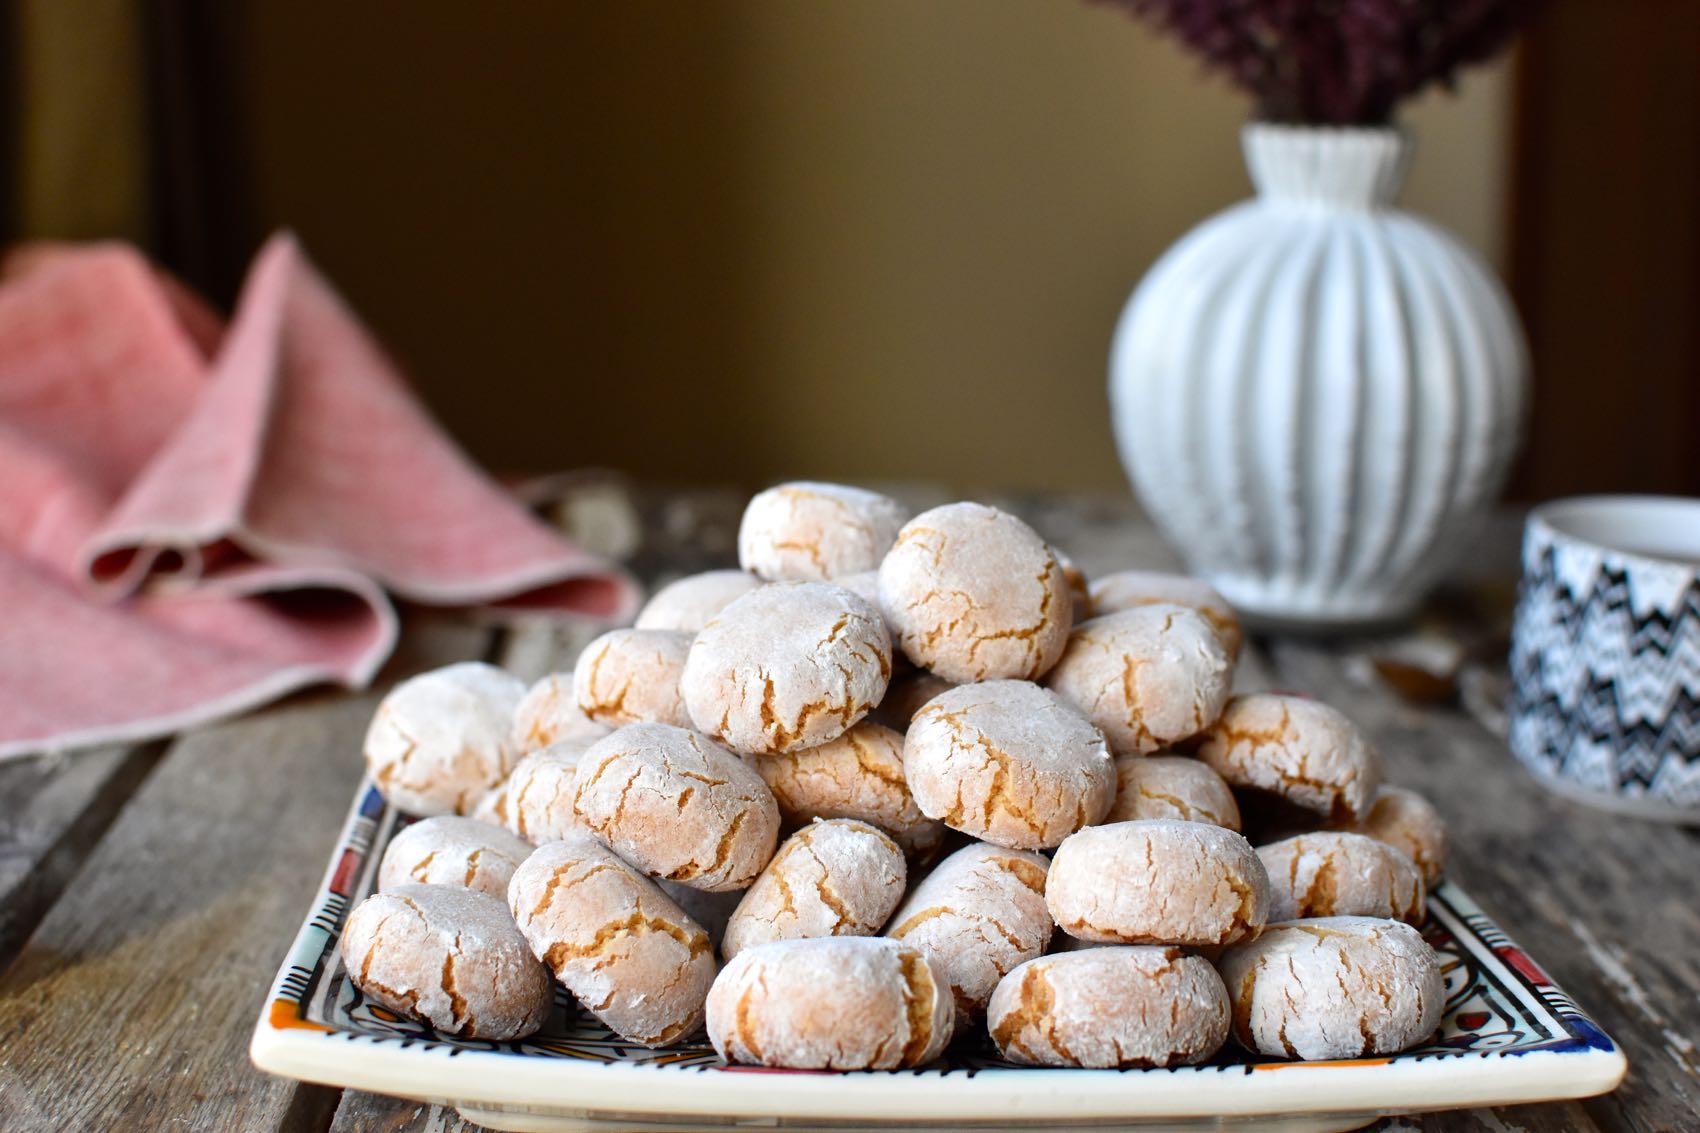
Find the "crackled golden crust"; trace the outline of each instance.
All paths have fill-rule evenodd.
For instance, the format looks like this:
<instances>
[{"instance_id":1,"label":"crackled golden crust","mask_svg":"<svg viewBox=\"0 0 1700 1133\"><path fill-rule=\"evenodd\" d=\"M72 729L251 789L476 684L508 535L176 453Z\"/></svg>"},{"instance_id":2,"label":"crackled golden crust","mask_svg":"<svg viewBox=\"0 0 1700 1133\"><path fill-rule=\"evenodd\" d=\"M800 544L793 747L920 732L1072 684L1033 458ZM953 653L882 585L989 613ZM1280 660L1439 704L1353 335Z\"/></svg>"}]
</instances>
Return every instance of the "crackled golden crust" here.
<instances>
[{"instance_id":1,"label":"crackled golden crust","mask_svg":"<svg viewBox=\"0 0 1700 1133\"><path fill-rule=\"evenodd\" d=\"M766 943L743 951L721 972L707 998L708 1037L726 1061L799 1069L890 1070L921 1065L937 1057L952 1037L954 1010L949 996L926 959L917 950L886 938L829 937Z\"/></svg>"},{"instance_id":2,"label":"crackled golden crust","mask_svg":"<svg viewBox=\"0 0 1700 1133\"><path fill-rule=\"evenodd\" d=\"M349 977L367 999L448 1034L499 1041L522 1037L537 1030L547 1018L553 997L547 971L532 954L500 898L469 888L440 885L402 885L367 897L350 912L339 944Z\"/></svg>"},{"instance_id":3,"label":"crackled golden crust","mask_svg":"<svg viewBox=\"0 0 1700 1133\"><path fill-rule=\"evenodd\" d=\"M569 670L546 675L531 685L515 709L509 742L517 757L567 741L592 742L612 729L589 719L578 706L574 691L574 671Z\"/></svg>"},{"instance_id":4,"label":"crackled golden crust","mask_svg":"<svg viewBox=\"0 0 1700 1133\"><path fill-rule=\"evenodd\" d=\"M772 793L754 769L698 732L665 724L641 723L623 727L585 751L576 772L572 809L584 827L644 873L711 892L748 887L774 853L780 816Z\"/></svg>"},{"instance_id":5,"label":"crackled golden crust","mask_svg":"<svg viewBox=\"0 0 1700 1133\"><path fill-rule=\"evenodd\" d=\"M416 822L394 835L385 850L377 877L380 892L409 884L438 884L462 886L502 898L514 870L532 852L532 846L504 828L474 819L455 816L436 816Z\"/></svg>"},{"instance_id":6,"label":"crackled golden crust","mask_svg":"<svg viewBox=\"0 0 1700 1133\"><path fill-rule=\"evenodd\" d=\"M761 585L763 581L746 570L714 570L679 578L656 591L638 614L633 628L680 631L694 635L733 601Z\"/></svg>"},{"instance_id":7,"label":"crackled golden crust","mask_svg":"<svg viewBox=\"0 0 1700 1133\"><path fill-rule=\"evenodd\" d=\"M1043 954L1051 939L1053 924L1045 903L1046 878L1049 862L1040 855L977 842L951 855L918 884L891 919L885 935L916 947L925 955L956 1006L960 1027L978 1018L1001 978L1017 965Z\"/></svg>"},{"instance_id":8,"label":"crackled golden crust","mask_svg":"<svg viewBox=\"0 0 1700 1133\"><path fill-rule=\"evenodd\" d=\"M988 1005L986 1025L1004 1058L1024 1065L1099 1068L1160 1067L1200 1063L1212 1056L1227 1039L1231 1014L1226 989L1211 963L1174 946L1108 946L1038 958L1014 968L999 984Z\"/></svg>"},{"instance_id":9,"label":"crackled golden crust","mask_svg":"<svg viewBox=\"0 0 1700 1133\"><path fill-rule=\"evenodd\" d=\"M558 742L524 757L492 796L480 803L479 811L535 846L584 828L572 805L576 781L576 769L585 752L599 740L576 737Z\"/></svg>"},{"instance_id":10,"label":"crackled golden crust","mask_svg":"<svg viewBox=\"0 0 1700 1133\"><path fill-rule=\"evenodd\" d=\"M1347 820L1338 827L1375 838L1401 851L1411 858L1423 874L1426 885L1432 888L1443 876L1447 850L1447 835L1444 821L1432 803L1417 792L1384 785L1377 792L1367 812L1355 822Z\"/></svg>"},{"instance_id":11,"label":"crackled golden crust","mask_svg":"<svg viewBox=\"0 0 1700 1133\"><path fill-rule=\"evenodd\" d=\"M1256 935L1266 921L1270 901L1269 878L1251 845L1236 832L1208 824L1171 820L1137 820L1087 828L1067 839L1054 854L1046 890L1047 906L1059 929L1082 940L1113 943L1218 946Z\"/></svg>"},{"instance_id":12,"label":"crackled golden crust","mask_svg":"<svg viewBox=\"0 0 1700 1133\"><path fill-rule=\"evenodd\" d=\"M368 772L390 804L415 815L464 814L507 775L517 758L509 737L510 723L525 691L524 684L501 669L479 662L463 662L421 674L397 685L379 704L362 745Z\"/></svg>"},{"instance_id":13,"label":"crackled golden crust","mask_svg":"<svg viewBox=\"0 0 1700 1133\"><path fill-rule=\"evenodd\" d=\"M671 630L616 629L591 641L579 655L574 668L573 694L579 708L592 722L614 728L637 722L658 722L683 727L692 726L680 692L680 679L693 638L689 633Z\"/></svg>"},{"instance_id":14,"label":"crackled golden crust","mask_svg":"<svg viewBox=\"0 0 1700 1133\"><path fill-rule=\"evenodd\" d=\"M1306 698L1268 693L1232 696L1218 719L1204 735L1196 754L1234 787L1251 788L1277 794L1292 804L1339 821L1349 821L1366 812L1382 782L1381 756L1355 724L1334 708Z\"/></svg>"},{"instance_id":15,"label":"crackled golden crust","mask_svg":"<svg viewBox=\"0 0 1700 1133\"><path fill-rule=\"evenodd\" d=\"M773 792L786 822L799 826L820 818L848 818L862 820L884 831L910 854L923 858L935 851L943 839L944 825L921 814L904 779L902 756L903 735L866 719L833 741L788 755L755 757L754 765Z\"/></svg>"},{"instance_id":16,"label":"crackled golden crust","mask_svg":"<svg viewBox=\"0 0 1700 1133\"><path fill-rule=\"evenodd\" d=\"M751 499L742 517L738 535L740 566L765 580L820 581L876 569L900 530L908 511L896 501L878 493L844 485L814 482L790 482L765 490Z\"/></svg>"},{"instance_id":17,"label":"crackled golden crust","mask_svg":"<svg viewBox=\"0 0 1700 1133\"><path fill-rule=\"evenodd\" d=\"M960 686L933 699L915 717L904 740L904 774L920 811L955 829L996 844L1023 849L1051 848L1075 831L1103 818L1116 792L1114 766L1101 733L1057 695L1029 682L1002 680Z\"/></svg>"},{"instance_id":18,"label":"crackled golden crust","mask_svg":"<svg viewBox=\"0 0 1700 1133\"><path fill-rule=\"evenodd\" d=\"M904 654L917 665L956 683L1007 678L1038 680L1059 658L1074 620L1068 582L1055 553L1025 522L997 509L973 503L955 503L924 512L906 525L880 567L881 605Z\"/></svg>"},{"instance_id":19,"label":"crackled golden crust","mask_svg":"<svg viewBox=\"0 0 1700 1133\"><path fill-rule=\"evenodd\" d=\"M1126 570L1105 575L1093 581L1090 587L1092 616L1101 616L1154 603L1170 603L1193 608L1206 618L1217 633L1230 658L1236 661L1243 647L1243 630L1237 614L1223 596L1204 581L1187 575L1133 570Z\"/></svg>"},{"instance_id":20,"label":"crackled golden crust","mask_svg":"<svg viewBox=\"0 0 1700 1133\"><path fill-rule=\"evenodd\" d=\"M1421 872L1406 854L1390 845L1363 835L1338 830L1303 834L1259 847L1257 851L1269 875L1272 895L1270 919L1278 921L1334 916L1362 916L1397 919L1420 925L1426 914L1426 892Z\"/></svg>"},{"instance_id":21,"label":"crackled golden crust","mask_svg":"<svg viewBox=\"0 0 1700 1133\"><path fill-rule=\"evenodd\" d=\"M865 936L877 934L903 897L908 874L902 851L892 839L868 823L846 819L829 819L808 824L785 841L734 911L722 939L721 952L728 961L747 948L778 940L834 936Z\"/></svg>"},{"instance_id":22,"label":"crackled golden crust","mask_svg":"<svg viewBox=\"0 0 1700 1133\"><path fill-rule=\"evenodd\" d=\"M1207 823L1238 832L1241 828L1240 813L1231 789L1215 771L1198 760L1182 756L1155 754L1146 756L1120 756L1116 758L1117 798L1103 821L1109 823L1142 819L1173 819Z\"/></svg>"},{"instance_id":23,"label":"crackled golden crust","mask_svg":"<svg viewBox=\"0 0 1700 1133\"><path fill-rule=\"evenodd\" d=\"M531 950L587 1010L627 1040L658 1047L691 1034L702 1022L704 1005L716 968L709 935L657 886L588 834L576 833L541 847L516 871L508 891L508 907Z\"/></svg>"},{"instance_id":24,"label":"crackled golden crust","mask_svg":"<svg viewBox=\"0 0 1700 1133\"><path fill-rule=\"evenodd\" d=\"M1043 682L1086 715L1104 733L1115 755L1138 755L1160 750L1196 735L1215 720L1229 697L1234 665L1208 622L1197 611L1174 604L1150 604L1093 619L1074 628L1061 658Z\"/></svg>"},{"instance_id":25,"label":"crackled golden crust","mask_svg":"<svg viewBox=\"0 0 1700 1133\"><path fill-rule=\"evenodd\" d=\"M765 585L732 603L698 635L690 648L681 683L685 704L695 727L743 754L782 754L830 742L863 718L884 696L891 672L891 646L884 620L876 609L852 592L830 583L788 583Z\"/></svg>"},{"instance_id":26,"label":"crackled golden crust","mask_svg":"<svg viewBox=\"0 0 1700 1133\"><path fill-rule=\"evenodd\" d=\"M1218 964L1233 1005L1233 1031L1237 1041L1251 1051L1271 1056L1307 1060L1354 1058L1400 1052L1429 1038L1439 1024L1446 1000L1440 961L1416 929L1397 921L1355 917L1330 917L1271 924L1258 939L1229 948Z\"/></svg>"}]
</instances>

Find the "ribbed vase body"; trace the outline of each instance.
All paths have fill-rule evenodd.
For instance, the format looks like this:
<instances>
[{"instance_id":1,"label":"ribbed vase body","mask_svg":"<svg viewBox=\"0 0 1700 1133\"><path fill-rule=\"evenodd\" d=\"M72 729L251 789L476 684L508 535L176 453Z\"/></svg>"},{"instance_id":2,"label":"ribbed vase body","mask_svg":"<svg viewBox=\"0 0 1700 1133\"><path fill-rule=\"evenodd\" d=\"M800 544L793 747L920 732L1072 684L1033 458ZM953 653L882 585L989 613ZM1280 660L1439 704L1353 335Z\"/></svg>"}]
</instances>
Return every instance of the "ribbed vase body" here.
<instances>
[{"instance_id":1,"label":"ribbed vase body","mask_svg":"<svg viewBox=\"0 0 1700 1133\"><path fill-rule=\"evenodd\" d=\"M1406 617L1462 548L1473 526L1496 496L1516 447L1526 400L1526 351L1514 310L1498 281L1474 253L1445 232L1392 206L1410 147L1400 132L1252 125L1243 140L1258 196L1207 221L1170 250L1143 279L1123 312L1111 352L1111 404L1120 455L1143 504L1191 566L1245 612L1265 619L1325 626L1384 621Z\"/></svg>"}]
</instances>

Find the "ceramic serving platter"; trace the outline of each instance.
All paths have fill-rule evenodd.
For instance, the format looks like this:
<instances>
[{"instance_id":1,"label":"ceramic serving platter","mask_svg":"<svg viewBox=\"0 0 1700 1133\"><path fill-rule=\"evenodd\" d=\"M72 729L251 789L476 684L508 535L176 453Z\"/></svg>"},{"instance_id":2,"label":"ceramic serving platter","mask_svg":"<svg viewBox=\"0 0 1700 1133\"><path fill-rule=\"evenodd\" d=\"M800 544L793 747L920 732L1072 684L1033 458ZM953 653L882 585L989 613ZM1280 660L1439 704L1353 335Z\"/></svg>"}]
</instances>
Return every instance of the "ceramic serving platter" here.
<instances>
[{"instance_id":1,"label":"ceramic serving platter","mask_svg":"<svg viewBox=\"0 0 1700 1133\"><path fill-rule=\"evenodd\" d=\"M1612 1040L1457 888L1448 882L1432 893L1425 936L1442 957L1448 994L1445 1021L1430 1043L1397 1056L1322 1063L1292 1063L1249 1057L1231 1044L1207 1065L1165 1070L1038 1070L1005 1064L987 1040L963 1040L938 1062L915 1071L836 1074L727 1067L704 1040L652 1050L626 1043L579 1010L564 991L545 1029L520 1043L450 1039L366 1001L346 976L336 944L348 910L375 887L378 864L389 839L407 823L367 780L361 784L317 897L269 993L250 1047L255 1065L274 1074L454 1106L471 1121L504 1130L942 1129L1007 1130L1066 1127L1319 1133L1357 1128L1387 1114L1587 1096L1613 1089L1625 1074L1625 1058Z\"/></svg>"}]
</instances>

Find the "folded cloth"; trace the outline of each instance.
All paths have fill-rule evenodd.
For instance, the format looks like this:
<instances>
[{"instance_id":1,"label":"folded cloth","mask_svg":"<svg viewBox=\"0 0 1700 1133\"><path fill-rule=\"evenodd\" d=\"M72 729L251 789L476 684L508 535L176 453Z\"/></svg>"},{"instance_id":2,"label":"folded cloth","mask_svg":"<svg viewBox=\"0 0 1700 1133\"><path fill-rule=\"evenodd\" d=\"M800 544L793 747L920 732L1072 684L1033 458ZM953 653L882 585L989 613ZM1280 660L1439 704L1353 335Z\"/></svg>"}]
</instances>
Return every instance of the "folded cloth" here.
<instances>
[{"instance_id":1,"label":"folded cloth","mask_svg":"<svg viewBox=\"0 0 1700 1133\"><path fill-rule=\"evenodd\" d=\"M312 682L364 686L394 648L398 621L389 594L420 604L483 608L495 616L580 616L617 623L633 615L639 593L629 576L580 550L532 516L466 459L424 413L386 356L286 234L260 251L228 328L197 298L124 245L34 246L8 257L0 284L0 757L96 743L141 740L250 708Z\"/></svg>"}]
</instances>

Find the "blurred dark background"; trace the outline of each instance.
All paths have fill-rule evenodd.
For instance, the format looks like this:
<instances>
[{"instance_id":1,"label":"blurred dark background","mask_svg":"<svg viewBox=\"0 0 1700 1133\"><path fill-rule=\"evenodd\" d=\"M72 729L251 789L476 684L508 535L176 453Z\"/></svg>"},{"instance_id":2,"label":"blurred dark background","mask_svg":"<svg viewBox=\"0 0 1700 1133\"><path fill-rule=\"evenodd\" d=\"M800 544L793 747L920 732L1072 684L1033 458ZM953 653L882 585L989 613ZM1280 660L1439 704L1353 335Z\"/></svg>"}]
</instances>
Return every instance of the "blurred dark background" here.
<instances>
[{"instance_id":1,"label":"blurred dark background","mask_svg":"<svg viewBox=\"0 0 1700 1133\"><path fill-rule=\"evenodd\" d=\"M454 0L305 4L292 0L5 0L5 138L14 172L0 207L6 237L131 238L225 305L265 233L288 225L405 365L433 410L482 462L503 473L612 465L641 480L762 482L797 473L866 481L929 480L961 486L1125 490L1105 420L1105 353L1119 307L1151 260L1201 218L1249 192L1236 145L1246 105L1177 50L1115 12L1072 0L747 0L468 4ZM1555 0L1514 56L1420 102L1406 118L1420 145L1404 201L1469 241L1508 278L1530 332L1535 414L1512 494L1527 499L1598 489L1700 493L1700 130L1700 4L1692 0Z\"/></svg>"}]
</instances>

